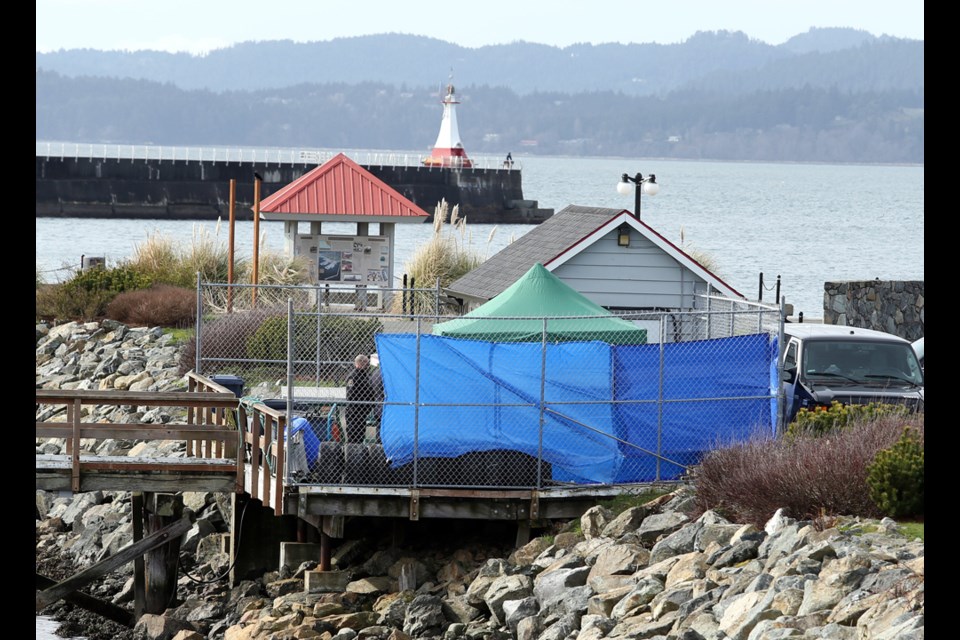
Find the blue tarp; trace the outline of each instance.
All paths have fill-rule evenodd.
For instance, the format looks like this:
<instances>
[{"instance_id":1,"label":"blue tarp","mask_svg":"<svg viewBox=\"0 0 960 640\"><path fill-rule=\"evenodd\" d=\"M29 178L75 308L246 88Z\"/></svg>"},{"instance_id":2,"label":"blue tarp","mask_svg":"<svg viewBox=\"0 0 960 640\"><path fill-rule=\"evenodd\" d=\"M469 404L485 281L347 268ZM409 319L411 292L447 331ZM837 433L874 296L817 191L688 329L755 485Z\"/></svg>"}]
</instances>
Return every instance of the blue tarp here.
<instances>
[{"instance_id":1,"label":"blue tarp","mask_svg":"<svg viewBox=\"0 0 960 640\"><path fill-rule=\"evenodd\" d=\"M678 465L662 463L658 477L653 452L687 465L718 443L745 439L757 429L772 431L775 401L770 359L776 355L766 334L691 343L617 346L595 341L547 344L545 354L540 343L501 343L423 335L399 334L377 334L377 346L386 400L381 425L381 436L386 456L396 468L418 457L455 457L469 452L511 449L542 458L552 464L553 480L581 483L640 482L676 477L682 470ZM661 350L664 358L662 383L659 377ZM664 403L658 404L662 386Z\"/></svg>"},{"instance_id":2,"label":"blue tarp","mask_svg":"<svg viewBox=\"0 0 960 640\"><path fill-rule=\"evenodd\" d=\"M617 403L615 411L618 438L630 444L621 446L625 456L617 480L624 482L657 477L657 459L648 452L660 452L659 479L676 479L684 472L682 465L696 464L705 452L718 446L747 440L759 431L772 435L775 424L777 384L775 380L776 342L766 334L750 335L663 345L661 368L659 347L651 345L641 347L623 346L613 348ZM662 367L662 383L659 373Z\"/></svg>"}]
</instances>

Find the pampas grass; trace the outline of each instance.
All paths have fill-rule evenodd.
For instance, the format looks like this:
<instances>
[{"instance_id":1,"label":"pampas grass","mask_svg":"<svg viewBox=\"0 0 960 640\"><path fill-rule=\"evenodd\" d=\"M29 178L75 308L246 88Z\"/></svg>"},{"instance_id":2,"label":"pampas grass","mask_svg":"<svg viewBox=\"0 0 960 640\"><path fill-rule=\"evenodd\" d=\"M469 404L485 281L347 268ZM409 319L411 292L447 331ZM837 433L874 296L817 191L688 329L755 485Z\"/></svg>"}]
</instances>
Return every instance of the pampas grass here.
<instances>
[{"instance_id":1,"label":"pampas grass","mask_svg":"<svg viewBox=\"0 0 960 640\"><path fill-rule=\"evenodd\" d=\"M158 233L150 234L144 242L135 245L133 254L128 263L134 269L149 276L153 282L188 288L195 289L198 272L202 282L225 282L227 278L229 258L229 250L222 241L218 241L219 227L218 222L217 233L212 234L204 228L195 225L190 242L185 244L180 244L169 236ZM235 273L238 260L235 260Z\"/></svg>"},{"instance_id":2,"label":"pampas grass","mask_svg":"<svg viewBox=\"0 0 960 640\"><path fill-rule=\"evenodd\" d=\"M170 237L159 233L150 234L145 242L136 245L128 266L150 277L153 282L195 289L198 272L202 283L227 283L230 257L228 244L220 236L220 221L213 233L200 226L194 226L192 237L188 243L178 243ZM260 239L258 283L288 285L305 283L307 276L306 257L290 258L280 253L264 250L264 234ZM234 283L250 283L252 276L252 258L234 255Z\"/></svg>"},{"instance_id":3,"label":"pampas grass","mask_svg":"<svg viewBox=\"0 0 960 640\"><path fill-rule=\"evenodd\" d=\"M478 266L487 258L472 247L472 234L467 230L466 219L460 216L458 204L451 210L446 200L442 200L435 209L433 224L434 230L433 236L425 243L418 246L410 260L405 266L405 273L412 277L418 288L445 287ZM432 314L436 313L434 296L414 296L413 313ZM400 312L403 302L401 298L395 297L392 306L392 312ZM493 227L488 238L488 245L494 236L497 227Z\"/></svg>"},{"instance_id":4,"label":"pampas grass","mask_svg":"<svg viewBox=\"0 0 960 640\"><path fill-rule=\"evenodd\" d=\"M684 228L681 225L680 234L680 248L703 267L715 275L720 276L718 271L719 263L713 255L687 242L686 241Z\"/></svg>"}]
</instances>

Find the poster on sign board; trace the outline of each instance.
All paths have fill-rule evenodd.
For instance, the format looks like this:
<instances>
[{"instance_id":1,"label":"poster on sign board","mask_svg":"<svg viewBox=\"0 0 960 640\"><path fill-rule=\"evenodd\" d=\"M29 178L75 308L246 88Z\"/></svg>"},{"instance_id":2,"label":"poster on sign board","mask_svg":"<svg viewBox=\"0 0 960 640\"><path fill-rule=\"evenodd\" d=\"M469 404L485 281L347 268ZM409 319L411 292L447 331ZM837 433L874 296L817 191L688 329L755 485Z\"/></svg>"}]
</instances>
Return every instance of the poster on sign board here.
<instances>
[{"instance_id":1,"label":"poster on sign board","mask_svg":"<svg viewBox=\"0 0 960 640\"><path fill-rule=\"evenodd\" d=\"M333 283L368 283L386 286L390 277L389 261L390 251L389 238L378 236L356 236L332 235L298 234L295 249L295 255L308 257L310 281L314 282Z\"/></svg>"}]
</instances>

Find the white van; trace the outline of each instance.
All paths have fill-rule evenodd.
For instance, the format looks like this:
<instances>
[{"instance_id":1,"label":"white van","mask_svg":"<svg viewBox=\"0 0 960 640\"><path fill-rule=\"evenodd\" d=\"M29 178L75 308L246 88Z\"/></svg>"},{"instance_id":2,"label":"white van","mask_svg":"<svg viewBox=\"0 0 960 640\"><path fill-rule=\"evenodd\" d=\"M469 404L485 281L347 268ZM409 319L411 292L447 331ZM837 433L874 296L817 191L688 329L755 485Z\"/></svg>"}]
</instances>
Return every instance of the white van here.
<instances>
[{"instance_id":1,"label":"white van","mask_svg":"<svg viewBox=\"0 0 960 640\"><path fill-rule=\"evenodd\" d=\"M784 344L782 350L782 384L785 396L784 426L792 422L801 408L811 409L817 406L829 406L835 400L843 404L866 404L874 402L904 404L917 411L923 411L924 391L923 369L911 342L897 336L878 331L853 327L810 323L786 323L784 327Z\"/></svg>"}]
</instances>

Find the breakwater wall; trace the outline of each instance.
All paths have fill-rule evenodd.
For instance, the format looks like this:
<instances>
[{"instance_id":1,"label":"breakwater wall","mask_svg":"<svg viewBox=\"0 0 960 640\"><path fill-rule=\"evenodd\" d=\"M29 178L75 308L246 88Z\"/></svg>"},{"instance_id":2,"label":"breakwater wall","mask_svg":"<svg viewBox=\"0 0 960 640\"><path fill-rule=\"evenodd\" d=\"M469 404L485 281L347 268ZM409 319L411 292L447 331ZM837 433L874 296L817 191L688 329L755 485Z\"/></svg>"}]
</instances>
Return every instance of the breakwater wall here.
<instances>
[{"instance_id":1,"label":"breakwater wall","mask_svg":"<svg viewBox=\"0 0 960 640\"><path fill-rule=\"evenodd\" d=\"M36 216L141 219L225 219L229 216L230 180L236 180L234 216L239 220L253 220L254 174L262 175L261 198L265 198L316 167L316 162L280 162L221 160L146 159L43 156L36 156ZM461 168L415 166L360 165L432 215L439 202L444 199L452 206L459 205L461 214L471 223L518 224L538 224L554 213L551 209L539 209L537 202L523 198L521 172L517 169Z\"/></svg>"},{"instance_id":2,"label":"breakwater wall","mask_svg":"<svg viewBox=\"0 0 960 640\"><path fill-rule=\"evenodd\" d=\"M891 281L869 280L860 281L826 282L824 286L824 323L877 330L896 335L912 341L924 336L925 303L924 281Z\"/></svg>"}]
</instances>

